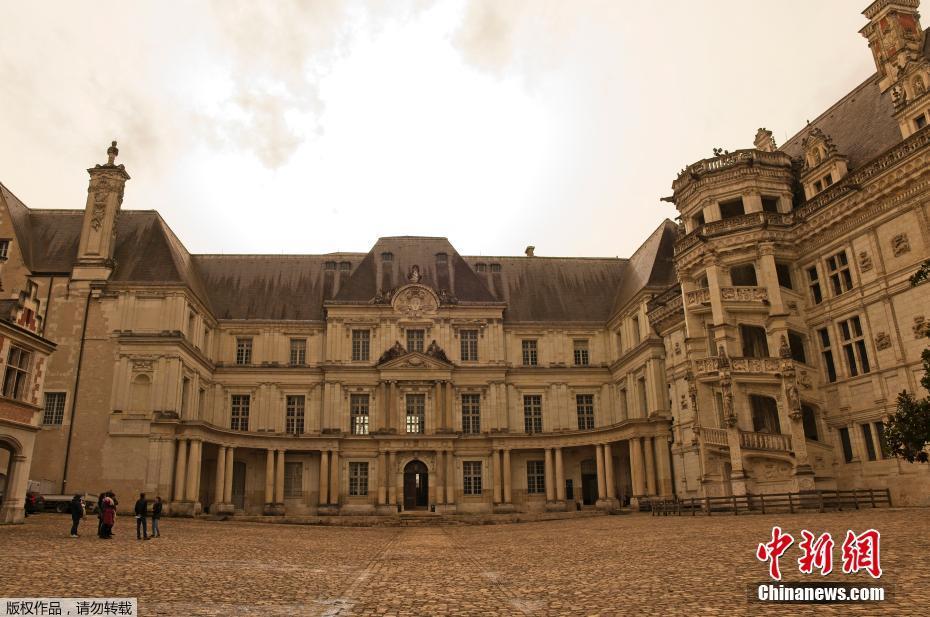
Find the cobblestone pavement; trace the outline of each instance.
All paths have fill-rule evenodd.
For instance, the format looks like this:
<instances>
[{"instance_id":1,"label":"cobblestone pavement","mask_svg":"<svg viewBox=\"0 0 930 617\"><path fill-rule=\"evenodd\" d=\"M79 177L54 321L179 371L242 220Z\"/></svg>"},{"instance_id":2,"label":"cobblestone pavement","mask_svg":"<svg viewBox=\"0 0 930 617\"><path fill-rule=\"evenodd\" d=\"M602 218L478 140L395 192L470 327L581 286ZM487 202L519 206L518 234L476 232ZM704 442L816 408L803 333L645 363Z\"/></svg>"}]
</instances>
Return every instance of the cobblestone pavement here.
<instances>
[{"instance_id":1,"label":"cobblestone pavement","mask_svg":"<svg viewBox=\"0 0 930 617\"><path fill-rule=\"evenodd\" d=\"M0 596L139 597L140 615L314 615L714 615L821 614L840 615L926 615L930 601L930 570L925 566L930 549L930 527L926 508L804 515L684 517L616 516L508 525L398 528L348 528L164 519L163 538L141 543L135 539L133 520L126 515L117 521L115 539L107 542L95 538L95 519L87 519L79 539L68 538L70 517L52 514L30 517L25 525L0 527ZM894 599L881 605L785 605L778 609L747 603L747 585L767 580L767 567L753 556L758 543L767 541L776 523L799 540L802 527L839 538L834 554L835 571L841 563L840 545L847 529L861 532L873 526L882 533L883 583L894 588ZM795 565L799 552L795 543L781 560L785 580L820 580L819 575L802 576ZM834 573L825 578L843 582L874 582L866 573L846 576Z\"/></svg>"}]
</instances>

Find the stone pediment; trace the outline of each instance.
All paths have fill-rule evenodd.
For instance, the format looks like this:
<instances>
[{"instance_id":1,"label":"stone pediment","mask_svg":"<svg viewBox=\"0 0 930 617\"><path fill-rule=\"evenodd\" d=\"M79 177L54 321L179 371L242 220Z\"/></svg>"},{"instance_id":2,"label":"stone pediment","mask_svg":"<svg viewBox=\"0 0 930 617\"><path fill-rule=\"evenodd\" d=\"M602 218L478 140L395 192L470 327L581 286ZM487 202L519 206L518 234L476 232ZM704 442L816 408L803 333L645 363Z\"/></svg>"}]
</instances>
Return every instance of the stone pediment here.
<instances>
[{"instance_id":1,"label":"stone pediment","mask_svg":"<svg viewBox=\"0 0 930 617\"><path fill-rule=\"evenodd\" d=\"M406 369L423 370L440 370L447 371L452 367L451 363L445 362L439 359L421 352L408 352L400 356L386 361L379 365L379 369L384 370Z\"/></svg>"}]
</instances>

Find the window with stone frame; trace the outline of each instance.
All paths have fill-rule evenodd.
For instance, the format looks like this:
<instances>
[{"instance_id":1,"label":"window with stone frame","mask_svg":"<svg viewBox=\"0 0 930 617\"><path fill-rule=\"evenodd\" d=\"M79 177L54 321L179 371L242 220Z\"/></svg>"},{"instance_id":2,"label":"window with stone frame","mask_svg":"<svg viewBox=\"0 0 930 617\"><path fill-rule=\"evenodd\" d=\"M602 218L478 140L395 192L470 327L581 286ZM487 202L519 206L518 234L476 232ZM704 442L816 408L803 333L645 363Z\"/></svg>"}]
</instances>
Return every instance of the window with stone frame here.
<instances>
[{"instance_id":1,"label":"window with stone frame","mask_svg":"<svg viewBox=\"0 0 930 617\"><path fill-rule=\"evenodd\" d=\"M10 240L6 239L2 239L4 240L0 240L0 261L5 261L8 257L9 248L10 244Z\"/></svg>"},{"instance_id":2,"label":"window with stone frame","mask_svg":"<svg viewBox=\"0 0 930 617\"><path fill-rule=\"evenodd\" d=\"M460 340L461 360L466 362L469 361L478 361L478 330L462 330L459 332Z\"/></svg>"},{"instance_id":3,"label":"window with stone frame","mask_svg":"<svg viewBox=\"0 0 930 617\"><path fill-rule=\"evenodd\" d=\"M778 212L778 206L779 198L775 196L766 196L764 195L761 197L763 212L776 213Z\"/></svg>"},{"instance_id":4,"label":"window with stone frame","mask_svg":"<svg viewBox=\"0 0 930 617\"><path fill-rule=\"evenodd\" d=\"M464 495L482 495L482 465L481 461L465 461L462 463L463 469L463 491Z\"/></svg>"},{"instance_id":5,"label":"window with stone frame","mask_svg":"<svg viewBox=\"0 0 930 617\"><path fill-rule=\"evenodd\" d=\"M248 365L252 363L252 355L253 339L250 337L240 337L236 339L236 365Z\"/></svg>"},{"instance_id":6,"label":"window with stone frame","mask_svg":"<svg viewBox=\"0 0 930 617\"><path fill-rule=\"evenodd\" d=\"M827 328L821 328L817 330L820 340L823 358L828 382L834 382L837 380L837 376L829 331Z\"/></svg>"},{"instance_id":7,"label":"window with stone frame","mask_svg":"<svg viewBox=\"0 0 930 617\"><path fill-rule=\"evenodd\" d=\"M639 407L639 417L647 418L649 414L648 403L647 388L645 376L642 376L637 379L637 392Z\"/></svg>"},{"instance_id":8,"label":"window with stone frame","mask_svg":"<svg viewBox=\"0 0 930 617\"><path fill-rule=\"evenodd\" d=\"M545 494L546 490L545 483L545 463L541 460L531 460L527 462L527 494Z\"/></svg>"},{"instance_id":9,"label":"window with stone frame","mask_svg":"<svg viewBox=\"0 0 930 617\"><path fill-rule=\"evenodd\" d=\"M461 394L462 416L462 429L465 434L480 434L480 394Z\"/></svg>"},{"instance_id":10,"label":"window with stone frame","mask_svg":"<svg viewBox=\"0 0 930 617\"><path fill-rule=\"evenodd\" d=\"M626 387L619 387L617 397L619 408L619 420L625 420L629 418L628 401L628 392Z\"/></svg>"},{"instance_id":11,"label":"window with stone frame","mask_svg":"<svg viewBox=\"0 0 930 617\"><path fill-rule=\"evenodd\" d=\"M305 395L286 395L286 433L292 435L298 435L304 433L305 421Z\"/></svg>"},{"instance_id":12,"label":"window with stone frame","mask_svg":"<svg viewBox=\"0 0 930 617\"><path fill-rule=\"evenodd\" d=\"M573 360L575 366L589 366L589 344L587 339L575 339L573 342Z\"/></svg>"},{"instance_id":13,"label":"window with stone frame","mask_svg":"<svg viewBox=\"0 0 930 617\"><path fill-rule=\"evenodd\" d=\"M65 410L66 392L45 392L45 405L43 413L43 425L49 426L62 424Z\"/></svg>"},{"instance_id":14,"label":"window with stone frame","mask_svg":"<svg viewBox=\"0 0 930 617\"><path fill-rule=\"evenodd\" d=\"M301 366L306 364L307 342L305 338L291 338L290 342L289 365Z\"/></svg>"},{"instance_id":15,"label":"window with stone frame","mask_svg":"<svg viewBox=\"0 0 930 617\"><path fill-rule=\"evenodd\" d=\"M187 327L186 334L188 339L193 343L194 339L195 321L196 314L193 310L189 310L188 314Z\"/></svg>"},{"instance_id":16,"label":"window with stone frame","mask_svg":"<svg viewBox=\"0 0 930 617\"><path fill-rule=\"evenodd\" d=\"M817 423L817 414L815 409L810 405L802 403L801 407L803 430L806 439L815 441L819 441L819 433Z\"/></svg>"},{"instance_id":17,"label":"window with stone frame","mask_svg":"<svg viewBox=\"0 0 930 617\"><path fill-rule=\"evenodd\" d=\"M862 374L870 373L870 364L859 316L854 316L838 323L843 351L849 376L853 377Z\"/></svg>"},{"instance_id":18,"label":"window with stone frame","mask_svg":"<svg viewBox=\"0 0 930 617\"><path fill-rule=\"evenodd\" d=\"M351 434L356 435L368 435L370 423L370 399L368 394L350 394L350 412Z\"/></svg>"},{"instance_id":19,"label":"window with stone frame","mask_svg":"<svg viewBox=\"0 0 930 617\"><path fill-rule=\"evenodd\" d=\"M874 443L872 437L871 427L869 423L862 423L861 428L863 437L863 441L865 445L867 457L869 461L873 461L877 460L877 455Z\"/></svg>"},{"instance_id":20,"label":"window with stone frame","mask_svg":"<svg viewBox=\"0 0 930 617\"><path fill-rule=\"evenodd\" d=\"M639 317L634 315L631 319L631 327L632 339L631 344L635 346L641 341L642 335L640 328L640 322Z\"/></svg>"},{"instance_id":21,"label":"window with stone frame","mask_svg":"<svg viewBox=\"0 0 930 617\"><path fill-rule=\"evenodd\" d=\"M874 425L879 445L879 452L882 458L889 458L889 452L887 440L885 433L885 427L882 421L873 422Z\"/></svg>"},{"instance_id":22,"label":"window with stone frame","mask_svg":"<svg viewBox=\"0 0 930 617\"><path fill-rule=\"evenodd\" d=\"M766 332L765 327L745 324L740 324L739 328L742 345L742 357L763 358L770 357Z\"/></svg>"},{"instance_id":23,"label":"window with stone frame","mask_svg":"<svg viewBox=\"0 0 930 617\"><path fill-rule=\"evenodd\" d=\"M807 270L808 281L812 299L815 304L820 304L823 300L822 290L820 284L818 271L816 266L810 266Z\"/></svg>"},{"instance_id":24,"label":"window with stone frame","mask_svg":"<svg viewBox=\"0 0 930 617\"><path fill-rule=\"evenodd\" d=\"M406 433L411 434L421 434L425 433L425 394L407 394L405 398L406 408Z\"/></svg>"},{"instance_id":25,"label":"window with stone frame","mask_svg":"<svg viewBox=\"0 0 930 617\"><path fill-rule=\"evenodd\" d=\"M541 395L523 395L524 417L524 428L526 433L542 433L542 412Z\"/></svg>"},{"instance_id":26,"label":"window with stone frame","mask_svg":"<svg viewBox=\"0 0 930 617\"><path fill-rule=\"evenodd\" d=\"M853 283L846 251L843 250L827 258L826 263L832 292L834 296L838 296L848 291L853 287Z\"/></svg>"},{"instance_id":27,"label":"window with stone frame","mask_svg":"<svg viewBox=\"0 0 930 617\"><path fill-rule=\"evenodd\" d=\"M593 394L576 394L576 406L578 430L590 430L595 428L594 407L594 398Z\"/></svg>"},{"instance_id":28,"label":"window with stone frame","mask_svg":"<svg viewBox=\"0 0 930 617\"><path fill-rule=\"evenodd\" d=\"M533 339L524 339L522 342L522 361L524 366L534 366L538 365L538 355L537 340Z\"/></svg>"},{"instance_id":29,"label":"window with stone frame","mask_svg":"<svg viewBox=\"0 0 930 617\"><path fill-rule=\"evenodd\" d=\"M32 355L30 351L13 344L11 344L9 350L4 378L2 393L4 397L20 400L24 400L27 394L30 368Z\"/></svg>"},{"instance_id":30,"label":"window with stone frame","mask_svg":"<svg viewBox=\"0 0 930 617\"><path fill-rule=\"evenodd\" d=\"M422 329L406 329L407 351L410 352L424 352L424 347L425 331Z\"/></svg>"},{"instance_id":31,"label":"window with stone frame","mask_svg":"<svg viewBox=\"0 0 930 617\"><path fill-rule=\"evenodd\" d=\"M231 396L231 422L230 427L232 430L245 431L249 431L250 394L235 394Z\"/></svg>"},{"instance_id":32,"label":"window with stone frame","mask_svg":"<svg viewBox=\"0 0 930 617\"><path fill-rule=\"evenodd\" d=\"M844 427L839 429L839 432L843 453L845 463L851 463L854 457L850 436L848 428Z\"/></svg>"},{"instance_id":33,"label":"window with stone frame","mask_svg":"<svg viewBox=\"0 0 930 617\"><path fill-rule=\"evenodd\" d=\"M284 498L298 498L303 496L303 462L284 462Z\"/></svg>"},{"instance_id":34,"label":"window with stone frame","mask_svg":"<svg viewBox=\"0 0 930 617\"><path fill-rule=\"evenodd\" d=\"M777 403L774 398L768 396L750 395L750 405L753 423L753 431L756 432L777 434L781 433L780 423L778 413Z\"/></svg>"},{"instance_id":35,"label":"window with stone frame","mask_svg":"<svg viewBox=\"0 0 930 617\"><path fill-rule=\"evenodd\" d=\"M368 361L370 358L370 331L366 329L352 329L352 342L351 357L352 361Z\"/></svg>"},{"instance_id":36,"label":"window with stone frame","mask_svg":"<svg viewBox=\"0 0 930 617\"><path fill-rule=\"evenodd\" d=\"M737 286L758 286L758 280L754 263L733 266L730 271L732 285Z\"/></svg>"},{"instance_id":37,"label":"window with stone frame","mask_svg":"<svg viewBox=\"0 0 930 617\"><path fill-rule=\"evenodd\" d=\"M349 496L355 497L368 496L369 465L368 462L353 462L349 461Z\"/></svg>"},{"instance_id":38,"label":"window with stone frame","mask_svg":"<svg viewBox=\"0 0 930 617\"><path fill-rule=\"evenodd\" d=\"M719 203L719 207L722 220L733 218L744 215L745 213L745 209L743 201L741 197L740 197Z\"/></svg>"},{"instance_id":39,"label":"window with stone frame","mask_svg":"<svg viewBox=\"0 0 930 617\"><path fill-rule=\"evenodd\" d=\"M786 263L776 262L775 266L776 270L777 279L780 287L788 289L793 289L793 283L790 265Z\"/></svg>"},{"instance_id":40,"label":"window with stone frame","mask_svg":"<svg viewBox=\"0 0 930 617\"><path fill-rule=\"evenodd\" d=\"M807 363L804 336L797 332L790 330L787 333L787 342L788 340L792 360L805 364Z\"/></svg>"}]
</instances>

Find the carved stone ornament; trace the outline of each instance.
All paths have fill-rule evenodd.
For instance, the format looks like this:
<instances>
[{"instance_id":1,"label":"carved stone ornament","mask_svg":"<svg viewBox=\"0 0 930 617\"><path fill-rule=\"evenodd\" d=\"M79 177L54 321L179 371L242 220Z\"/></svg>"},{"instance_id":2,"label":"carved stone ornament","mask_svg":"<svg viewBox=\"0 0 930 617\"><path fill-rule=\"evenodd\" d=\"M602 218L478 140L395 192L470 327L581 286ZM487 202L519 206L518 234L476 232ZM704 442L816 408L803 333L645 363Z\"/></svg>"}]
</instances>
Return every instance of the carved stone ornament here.
<instances>
[{"instance_id":1,"label":"carved stone ornament","mask_svg":"<svg viewBox=\"0 0 930 617\"><path fill-rule=\"evenodd\" d=\"M681 348L680 343L676 341L674 345L674 351L676 355L681 355Z\"/></svg>"},{"instance_id":2,"label":"carved stone ornament","mask_svg":"<svg viewBox=\"0 0 930 617\"><path fill-rule=\"evenodd\" d=\"M915 335L915 338L923 338L927 336L930 326L923 315L914 317L914 322L913 331Z\"/></svg>"},{"instance_id":3,"label":"carved stone ornament","mask_svg":"<svg viewBox=\"0 0 930 617\"><path fill-rule=\"evenodd\" d=\"M394 301L394 309L410 317L416 318L426 314L436 313L438 305L436 299L430 291L423 287L416 286L412 286L400 291Z\"/></svg>"},{"instance_id":4,"label":"carved stone ornament","mask_svg":"<svg viewBox=\"0 0 930 617\"><path fill-rule=\"evenodd\" d=\"M417 283L420 281L421 277L420 271L418 265L413 265L410 270L408 274L408 280L412 283Z\"/></svg>"},{"instance_id":5,"label":"carved stone ornament","mask_svg":"<svg viewBox=\"0 0 930 617\"><path fill-rule=\"evenodd\" d=\"M785 335L781 335L780 339L779 354L779 358L791 358L791 349L789 344Z\"/></svg>"},{"instance_id":6,"label":"carved stone ornament","mask_svg":"<svg viewBox=\"0 0 930 617\"><path fill-rule=\"evenodd\" d=\"M888 333L884 332L878 332L875 338L875 345L878 350L884 350L890 348L892 345L891 338Z\"/></svg>"},{"instance_id":7,"label":"carved stone ornament","mask_svg":"<svg viewBox=\"0 0 930 617\"><path fill-rule=\"evenodd\" d=\"M868 271L872 269L873 265L872 259L870 255L867 251L860 251L858 254L859 265L862 272Z\"/></svg>"},{"instance_id":8,"label":"carved stone ornament","mask_svg":"<svg viewBox=\"0 0 930 617\"><path fill-rule=\"evenodd\" d=\"M680 407L682 411L684 411L688 409L688 405L687 396L688 395L682 394L680 398Z\"/></svg>"},{"instance_id":9,"label":"carved stone ornament","mask_svg":"<svg viewBox=\"0 0 930 617\"><path fill-rule=\"evenodd\" d=\"M392 360L407 353L407 351L399 341L396 341L394 345L383 353L377 363L380 364Z\"/></svg>"},{"instance_id":10,"label":"carved stone ornament","mask_svg":"<svg viewBox=\"0 0 930 617\"><path fill-rule=\"evenodd\" d=\"M443 349L439 346L435 340L432 340L426 351L426 354L443 362L450 363L450 362Z\"/></svg>"},{"instance_id":11,"label":"carved stone ornament","mask_svg":"<svg viewBox=\"0 0 930 617\"><path fill-rule=\"evenodd\" d=\"M908 253L911 249L909 243L908 237L906 233L902 233L892 237L892 247L895 257Z\"/></svg>"},{"instance_id":12,"label":"carved stone ornament","mask_svg":"<svg viewBox=\"0 0 930 617\"><path fill-rule=\"evenodd\" d=\"M152 372L154 369L154 361L150 359L133 359L132 362L132 370L135 372Z\"/></svg>"}]
</instances>

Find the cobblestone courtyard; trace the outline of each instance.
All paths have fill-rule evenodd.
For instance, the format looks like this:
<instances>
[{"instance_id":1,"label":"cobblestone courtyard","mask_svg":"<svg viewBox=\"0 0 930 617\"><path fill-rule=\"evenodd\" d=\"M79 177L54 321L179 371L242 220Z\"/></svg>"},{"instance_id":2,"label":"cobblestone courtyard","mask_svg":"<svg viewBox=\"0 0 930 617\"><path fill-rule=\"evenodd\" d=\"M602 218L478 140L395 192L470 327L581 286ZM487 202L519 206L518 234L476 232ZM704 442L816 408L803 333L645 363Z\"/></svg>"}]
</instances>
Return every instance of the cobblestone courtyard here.
<instances>
[{"instance_id":1,"label":"cobblestone courtyard","mask_svg":"<svg viewBox=\"0 0 930 617\"><path fill-rule=\"evenodd\" d=\"M130 516L117 520L115 540L106 543L95 538L95 519L87 519L81 539L68 538L69 517L49 514L30 517L25 525L0 527L0 545L4 554L0 596L138 596L141 615L477 615L862 614L925 615L930 598L930 574L925 563L930 550L930 527L926 508L806 515L683 517L618 516L507 525L401 528L347 528L165 519L162 539L138 543ZM746 603L746 585L767 580L767 566L754 558L756 544L768 540L773 523L800 539L801 528L842 538L848 527L859 533L872 526L882 533L883 584L894 586L895 599L882 605L782 606L780 610ZM785 580L803 580L796 566L796 543L781 560ZM829 580L873 582L865 573L854 576L830 575ZM840 546L833 557L839 571Z\"/></svg>"}]
</instances>

